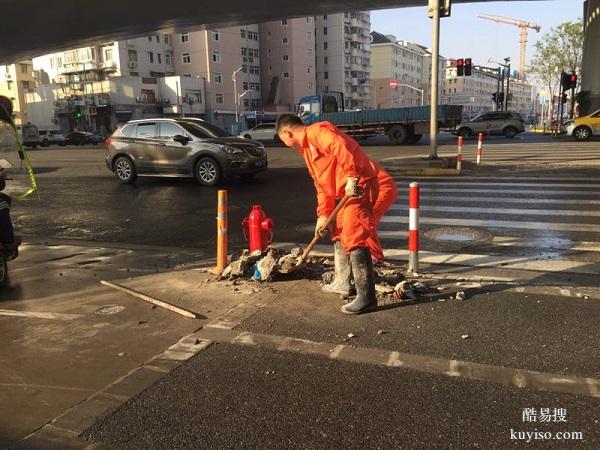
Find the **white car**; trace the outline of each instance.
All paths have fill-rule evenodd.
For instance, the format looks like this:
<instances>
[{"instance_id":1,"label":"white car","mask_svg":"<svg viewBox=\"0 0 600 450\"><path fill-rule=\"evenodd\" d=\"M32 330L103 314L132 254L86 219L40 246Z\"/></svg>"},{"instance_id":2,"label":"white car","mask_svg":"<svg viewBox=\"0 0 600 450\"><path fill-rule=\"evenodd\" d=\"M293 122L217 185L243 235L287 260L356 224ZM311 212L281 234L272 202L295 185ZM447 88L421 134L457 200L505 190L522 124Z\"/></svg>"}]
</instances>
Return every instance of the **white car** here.
<instances>
[{"instance_id":1,"label":"white car","mask_svg":"<svg viewBox=\"0 0 600 450\"><path fill-rule=\"evenodd\" d=\"M279 140L275 133L276 123L263 123L251 129L243 131L239 136L244 138L253 140L258 141L274 141Z\"/></svg>"}]
</instances>

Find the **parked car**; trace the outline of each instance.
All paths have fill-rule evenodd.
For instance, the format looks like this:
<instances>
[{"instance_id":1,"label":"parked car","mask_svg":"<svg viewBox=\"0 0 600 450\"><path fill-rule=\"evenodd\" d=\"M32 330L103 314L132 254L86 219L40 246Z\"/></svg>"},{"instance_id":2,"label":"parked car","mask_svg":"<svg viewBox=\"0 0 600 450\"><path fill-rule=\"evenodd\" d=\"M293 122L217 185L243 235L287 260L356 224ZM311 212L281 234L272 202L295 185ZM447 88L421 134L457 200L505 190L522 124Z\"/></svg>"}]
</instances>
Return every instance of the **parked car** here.
<instances>
[{"instance_id":1,"label":"parked car","mask_svg":"<svg viewBox=\"0 0 600 450\"><path fill-rule=\"evenodd\" d=\"M592 136L600 136L600 109L591 114L576 118L571 124L567 126L567 134L570 136L574 136L576 140L581 141L587 140Z\"/></svg>"},{"instance_id":2,"label":"parked car","mask_svg":"<svg viewBox=\"0 0 600 450\"><path fill-rule=\"evenodd\" d=\"M225 178L236 175L248 179L260 172L267 170L268 163L265 148L261 143L233 136L224 130L206 122L182 118L170 119L132 120L116 131L107 141L106 164L108 169L114 172L119 181L126 184L134 182L138 176L166 176L195 177L200 184L207 186L215 185Z\"/></svg>"},{"instance_id":3,"label":"parked car","mask_svg":"<svg viewBox=\"0 0 600 450\"><path fill-rule=\"evenodd\" d=\"M38 128L33 124L29 123L22 126L21 130L22 142L24 146L29 147L35 148L42 143L39 132Z\"/></svg>"},{"instance_id":4,"label":"parked car","mask_svg":"<svg viewBox=\"0 0 600 450\"><path fill-rule=\"evenodd\" d=\"M456 134L464 137L477 136L479 132L488 135L503 135L509 138L514 138L516 135L525 131L525 125L524 120L519 113L496 111L498 112L488 112L480 115L468 121L460 123L456 128Z\"/></svg>"},{"instance_id":5,"label":"parked car","mask_svg":"<svg viewBox=\"0 0 600 450\"><path fill-rule=\"evenodd\" d=\"M243 132L238 136L248 139L259 141L275 141L279 139L275 132L276 124L274 123L264 123Z\"/></svg>"},{"instance_id":6,"label":"parked car","mask_svg":"<svg viewBox=\"0 0 600 450\"><path fill-rule=\"evenodd\" d=\"M105 141L104 137L100 135L87 132L74 131L66 135L66 143L70 145L80 145L91 144L96 145Z\"/></svg>"},{"instance_id":7,"label":"parked car","mask_svg":"<svg viewBox=\"0 0 600 450\"><path fill-rule=\"evenodd\" d=\"M39 130L39 133L41 142L41 146L47 147L51 145L55 145L64 146L66 145L66 141L65 137L60 130Z\"/></svg>"}]
</instances>

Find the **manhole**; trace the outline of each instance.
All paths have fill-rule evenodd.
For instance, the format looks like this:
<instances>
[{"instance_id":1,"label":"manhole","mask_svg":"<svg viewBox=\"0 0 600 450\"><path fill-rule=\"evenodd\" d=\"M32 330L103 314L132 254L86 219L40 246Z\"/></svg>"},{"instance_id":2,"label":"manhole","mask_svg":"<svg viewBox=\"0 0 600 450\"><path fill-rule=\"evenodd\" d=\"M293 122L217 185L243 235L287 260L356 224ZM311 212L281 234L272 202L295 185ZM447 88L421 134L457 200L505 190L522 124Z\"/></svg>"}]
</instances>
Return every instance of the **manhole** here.
<instances>
[{"instance_id":1,"label":"manhole","mask_svg":"<svg viewBox=\"0 0 600 450\"><path fill-rule=\"evenodd\" d=\"M491 239L491 235L484 231L472 228L462 227L444 227L440 228L436 228L429 230L424 233L427 238L440 242L455 243L466 243L477 242Z\"/></svg>"},{"instance_id":2,"label":"manhole","mask_svg":"<svg viewBox=\"0 0 600 450\"><path fill-rule=\"evenodd\" d=\"M95 313L97 315L104 315L104 316L116 314L122 312L125 308L124 306L116 305L108 305L98 309Z\"/></svg>"}]
</instances>

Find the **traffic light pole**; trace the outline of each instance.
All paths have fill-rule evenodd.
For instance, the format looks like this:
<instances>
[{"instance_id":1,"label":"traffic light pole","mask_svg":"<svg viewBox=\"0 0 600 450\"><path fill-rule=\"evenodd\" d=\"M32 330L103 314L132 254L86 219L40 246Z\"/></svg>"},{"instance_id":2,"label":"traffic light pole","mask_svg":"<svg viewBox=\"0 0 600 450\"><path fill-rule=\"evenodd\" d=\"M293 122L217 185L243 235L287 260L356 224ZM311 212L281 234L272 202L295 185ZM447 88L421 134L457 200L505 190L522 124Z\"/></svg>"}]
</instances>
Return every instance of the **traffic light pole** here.
<instances>
[{"instance_id":1,"label":"traffic light pole","mask_svg":"<svg viewBox=\"0 0 600 450\"><path fill-rule=\"evenodd\" d=\"M500 95L501 75L501 68L498 68L497 81L497 86L495 104L495 111L497 111L501 110L500 103Z\"/></svg>"},{"instance_id":2,"label":"traffic light pole","mask_svg":"<svg viewBox=\"0 0 600 450\"><path fill-rule=\"evenodd\" d=\"M510 69L511 67L509 62L507 65L507 71L508 69L507 76L506 85L505 104L505 111L508 111L509 97L510 74Z\"/></svg>"},{"instance_id":3,"label":"traffic light pole","mask_svg":"<svg viewBox=\"0 0 600 450\"><path fill-rule=\"evenodd\" d=\"M432 52L431 56L432 60L431 79L430 123L430 148L429 159L438 159L437 147L438 145L438 117L437 113L438 99L439 75L439 46L440 24L440 0L430 0L430 5L432 16Z\"/></svg>"}]
</instances>

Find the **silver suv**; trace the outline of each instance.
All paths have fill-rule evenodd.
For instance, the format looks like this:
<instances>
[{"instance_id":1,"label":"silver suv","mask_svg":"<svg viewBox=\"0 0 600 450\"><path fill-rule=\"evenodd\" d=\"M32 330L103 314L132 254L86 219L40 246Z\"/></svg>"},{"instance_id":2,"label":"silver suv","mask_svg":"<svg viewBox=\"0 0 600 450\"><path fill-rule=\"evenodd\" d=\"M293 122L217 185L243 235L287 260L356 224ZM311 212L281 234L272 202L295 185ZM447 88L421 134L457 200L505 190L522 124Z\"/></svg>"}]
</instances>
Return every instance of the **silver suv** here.
<instances>
[{"instance_id":1,"label":"silver suv","mask_svg":"<svg viewBox=\"0 0 600 450\"><path fill-rule=\"evenodd\" d=\"M225 131L204 121L181 118L175 119L159 119L133 120L114 132L107 141L106 164L122 183L133 183L138 176L166 176L195 177L200 184L207 186L215 185L225 178L236 175L248 179L268 168L267 157L264 146L260 143L232 136Z\"/></svg>"},{"instance_id":2,"label":"silver suv","mask_svg":"<svg viewBox=\"0 0 600 450\"><path fill-rule=\"evenodd\" d=\"M514 138L516 135L525 131L525 127L524 120L520 114L511 112L488 112L480 115L474 118L469 121L460 123L456 128L456 134L465 137L476 136L480 133L487 135L503 135L509 138Z\"/></svg>"}]
</instances>

